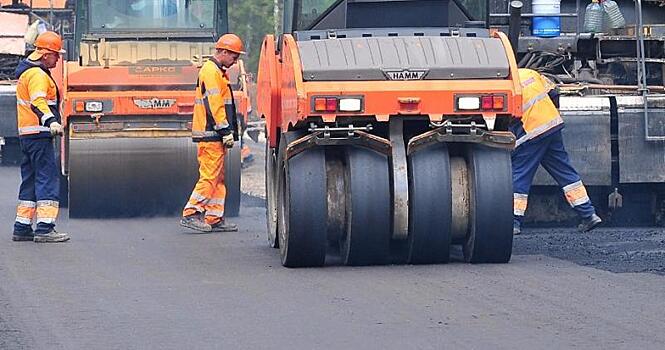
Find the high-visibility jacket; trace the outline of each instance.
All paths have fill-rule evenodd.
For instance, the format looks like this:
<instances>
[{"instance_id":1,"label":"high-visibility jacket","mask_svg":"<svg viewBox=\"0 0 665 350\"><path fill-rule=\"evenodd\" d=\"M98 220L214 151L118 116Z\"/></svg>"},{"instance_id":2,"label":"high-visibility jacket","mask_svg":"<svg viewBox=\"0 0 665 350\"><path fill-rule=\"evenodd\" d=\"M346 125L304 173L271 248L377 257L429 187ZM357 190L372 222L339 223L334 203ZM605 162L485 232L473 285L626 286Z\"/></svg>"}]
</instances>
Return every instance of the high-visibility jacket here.
<instances>
[{"instance_id":1,"label":"high-visibility jacket","mask_svg":"<svg viewBox=\"0 0 665 350\"><path fill-rule=\"evenodd\" d=\"M49 129L50 124L60 120L59 104L60 100L58 88L55 82L51 76L49 70L37 62L26 59L20 62L15 74L18 79L17 90L16 88L18 128L19 137L28 137L32 138L45 137L51 137Z\"/></svg>"},{"instance_id":2,"label":"high-visibility jacket","mask_svg":"<svg viewBox=\"0 0 665 350\"><path fill-rule=\"evenodd\" d=\"M233 132L230 126L227 116L227 106L233 106L233 99L229 84L229 81L221 65L212 58L204 63L199 73L197 84L192 126L192 137L195 142L206 141L221 141L221 135L227 135Z\"/></svg>"},{"instance_id":3,"label":"high-visibility jacket","mask_svg":"<svg viewBox=\"0 0 665 350\"><path fill-rule=\"evenodd\" d=\"M516 144L516 148L525 142L540 136L546 135L563 128L563 120L560 115L558 110L548 94L553 89L556 87L553 83L539 73L531 69L519 68L519 73L522 89L523 104L522 108L523 112L522 118L514 124L511 128L517 139Z\"/></svg>"}]
</instances>

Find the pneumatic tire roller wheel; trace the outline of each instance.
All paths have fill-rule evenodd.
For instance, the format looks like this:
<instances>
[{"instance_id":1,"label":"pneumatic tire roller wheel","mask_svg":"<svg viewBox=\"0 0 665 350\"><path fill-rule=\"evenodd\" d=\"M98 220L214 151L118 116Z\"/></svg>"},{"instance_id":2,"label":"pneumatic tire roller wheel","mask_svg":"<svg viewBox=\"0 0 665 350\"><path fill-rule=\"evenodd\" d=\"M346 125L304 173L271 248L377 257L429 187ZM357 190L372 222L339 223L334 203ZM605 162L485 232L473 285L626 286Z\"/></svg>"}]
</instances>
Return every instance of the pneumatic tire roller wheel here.
<instances>
[{"instance_id":1,"label":"pneumatic tire roller wheel","mask_svg":"<svg viewBox=\"0 0 665 350\"><path fill-rule=\"evenodd\" d=\"M408 255L407 262L411 264L431 264L448 262L451 242L452 201L451 192L451 181L450 158L445 144L437 144L418 151L408 157L409 175L409 218Z\"/></svg>"},{"instance_id":2,"label":"pneumatic tire roller wheel","mask_svg":"<svg viewBox=\"0 0 665 350\"><path fill-rule=\"evenodd\" d=\"M390 258L391 222L391 197L388 160L386 156L367 149L355 147L346 147L347 160L346 165L347 169L346 184L347 194L347 231L340 241L340 250L343 261L346 265L375 265L388 263Z\"/></svg>"},{"instance_id":3,"label":"pneumatic tire roller wheel","mask_svg":"<svg viewBox=\"0 0 665 350\"><path fill-rule=\"evenodd\" d=\"M492 148L480 145L468 145L466 158L470 179L471 211L469 221L470 228L466 239L463 245L464 260L473 263L507 263L510 259L512 251L513 236L512 232L513 216L513 199L510 151Z\"/></svg>"},{"instance_id":4,"label":"pneumatic tire roller wheel","mask_svg":"<svg viewBox=\"0 0 665 350\"><path fill-rule=\"evenodd\" d=\"M327 243L327 201L325 155L324 148L315 148L304 151L286 160L286 147L288 143L298 138L303 133L297 132L288 132L282 135L279 151L278 172L278 228L279 246L282 265L288 267L311 267L322 266L325 262Z\"/></svg>"},{"instance_id":5,"label":"pneumatic tire roller wheel","mask_svg":"<svg viewBox=\"0 0 665 350\"><path fill-rule=\"evenodd\" d=\"M224 181L226 188L226 195L224 209L225 217L236 217L239 215L241 202L241 151L242 147L240 142L235 142L233 147L227 150L224 161L225 168Z\"/></svg>"}]
</instances>

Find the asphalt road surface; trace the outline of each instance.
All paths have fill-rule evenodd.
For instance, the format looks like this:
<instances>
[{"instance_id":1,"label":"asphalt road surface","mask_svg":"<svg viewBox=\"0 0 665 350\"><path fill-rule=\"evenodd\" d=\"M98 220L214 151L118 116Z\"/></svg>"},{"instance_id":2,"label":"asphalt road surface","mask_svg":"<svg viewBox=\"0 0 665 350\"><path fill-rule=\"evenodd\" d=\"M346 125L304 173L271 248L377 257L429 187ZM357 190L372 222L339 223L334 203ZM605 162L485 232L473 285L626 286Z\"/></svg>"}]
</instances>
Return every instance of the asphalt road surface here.
<instances>
[{"instance_id":1,"label":"asphalt road surface","mask_svg":"<svg viewBox=\"0 0 665 350\"><path fill-rule=\"evenodd\" d=\"M568 229L529 230L515 241L515 255L508 265L470 265L457 262L446 265L358 267L331 266L313 269L288 269L281 267L277 251L266 246L263 207L243 206L237 233L193 234L179 227L177 218L105 220L68 220L67 211L62 209L58 229L71 233L72 240L64 244L40 244L10 241L19 175L16 167L0 167L0 217L5 233L0 236L0 349L449 349L552 349L569 348L592 349L665 349L665 277L659 274L663 272L663 229L600 229L591 236L581 236ZM622 235L629 235L633 244L619 249L607 248L624 244Z\"/></svg>"}]
</instances>

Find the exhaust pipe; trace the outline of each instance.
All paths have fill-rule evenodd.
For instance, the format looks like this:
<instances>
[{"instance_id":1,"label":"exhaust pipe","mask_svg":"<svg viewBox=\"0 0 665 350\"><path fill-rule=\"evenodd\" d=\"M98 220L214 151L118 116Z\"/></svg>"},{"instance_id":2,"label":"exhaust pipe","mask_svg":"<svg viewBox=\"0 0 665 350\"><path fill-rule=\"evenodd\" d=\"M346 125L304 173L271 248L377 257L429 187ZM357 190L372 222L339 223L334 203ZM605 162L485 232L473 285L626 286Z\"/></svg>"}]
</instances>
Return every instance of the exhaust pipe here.
<instances>
[{"instance_id":1,"label":"exhaust pipe","mask_svg":"<svg viewBox=\"0 0 665 350\"><path fill-rule=\"evenodd\" d=\"M509 34L508 36L514 53L517 59L519 38L521 26L521 13L523 5L522 1L511 1L510 4L509 15L510 13L509 22Z\"/></svg>"}]
</instances>

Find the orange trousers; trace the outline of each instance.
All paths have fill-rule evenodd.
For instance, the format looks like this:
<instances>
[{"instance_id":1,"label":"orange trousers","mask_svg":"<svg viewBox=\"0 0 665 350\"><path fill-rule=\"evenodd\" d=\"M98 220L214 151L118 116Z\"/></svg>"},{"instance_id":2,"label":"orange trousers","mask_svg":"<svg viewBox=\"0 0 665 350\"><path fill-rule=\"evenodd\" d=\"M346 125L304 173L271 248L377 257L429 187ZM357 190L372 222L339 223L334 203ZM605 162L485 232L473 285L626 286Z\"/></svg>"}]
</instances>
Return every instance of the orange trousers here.
<instances>
[{"instance_id":1,"label":"orange trousers","mask_svg":"<svg viewBox=\"0 0 665 350\"><path fill-rule=\"evenodd\" d=\"M199 164L199 179L183 211L183 216L186 216L203 213L205 216L205 222L212 225L223 219L224 215L224 205L226 193L226 188L224 182L224 157L226 153L226 149L220 141L215 142L197 142L197 156Z\"/></svg>"}]
</instances>

